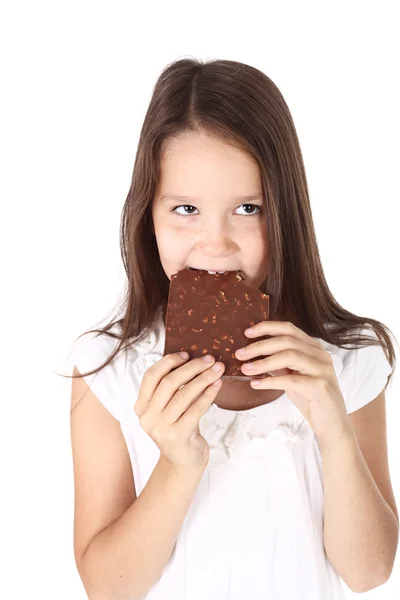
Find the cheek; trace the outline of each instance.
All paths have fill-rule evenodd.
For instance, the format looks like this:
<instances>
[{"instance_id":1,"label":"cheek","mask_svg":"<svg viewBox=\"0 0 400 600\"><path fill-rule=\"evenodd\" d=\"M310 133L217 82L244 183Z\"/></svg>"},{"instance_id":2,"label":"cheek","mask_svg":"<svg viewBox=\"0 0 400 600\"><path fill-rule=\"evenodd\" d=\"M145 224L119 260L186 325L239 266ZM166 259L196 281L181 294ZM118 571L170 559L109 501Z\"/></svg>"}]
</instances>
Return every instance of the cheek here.
<instances>
[{"instance_id":1,"label":"cheek","mask_svg":"<svg viewBox=\"0 0 400 600\"><path fill-rule=\"evenodd\" d=\"M267 238L264 232L258 229L248 233L242 241L246 246L249 250L249 256L250 252L259 257L264 257L268 255L268 247Z\"/></svg>"},{"instance_id":2,"label":"cheek","mask_svg":"<svg viewBox=\"0 0 400 600\"><path fill-rule=\"evenodd\" d=\"M192 238L193 238L193 232L191 235L189 231L186 232L176 227L160 227L158 234L160 241L163 245L180 246L178 245L184 244Z\"/></svg>"},{"instance_id":3,"label":"cheek","mask_svg":"<svg viewBox=\"0 0 400 600\"><path fill-rule=\"evenodd\" d=\"M169 228L161 227L158 231L156 228L156 238L160 256L164 258L167 261L173 262L179 260L179 256L184 254L187 246L186 241L186 236L183 235L174 228ZM190 240L190 236L187 236L188 244Z\"/></svg>"},{"instance_id":4,"label":"cheek","mask_svg":"<svg viewBox=\"0 0 400 600\"><path fill-rule=\"evenodd\" d=\"M160 221L156 230L158 236L161 240L165 240L169 243L185 243L194 237L195 231L194 227L188 227L188 224L185 226L177 224L170 224L167 216L164 220L160 219Z\"/></svg>"}]
</instances>

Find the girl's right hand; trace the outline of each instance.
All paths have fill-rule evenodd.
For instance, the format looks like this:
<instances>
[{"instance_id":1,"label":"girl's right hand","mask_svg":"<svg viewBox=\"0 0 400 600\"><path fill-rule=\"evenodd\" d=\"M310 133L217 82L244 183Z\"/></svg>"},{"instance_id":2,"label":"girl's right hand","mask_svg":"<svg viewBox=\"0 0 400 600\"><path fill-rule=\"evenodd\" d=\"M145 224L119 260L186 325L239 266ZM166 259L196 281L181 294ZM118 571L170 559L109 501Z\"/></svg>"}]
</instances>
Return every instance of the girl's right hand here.
<instances>
[{"instance_id":1,"label":"girl's right hand","mask_svg":"<svg viewBox=\"0 0 400 600\"><path fill-rule=\"evenodd\" d=\"M138 399L134 408L142 428L153 440L160 450L162 456L171 465L178 468L205 469L209 458L209 445L199 431L199 420L205 414L217 395L222 383L221 377L225 368L224 363L215 363L215 359L211 356L212 362L206 362L204 357L189 360L181 357L179 353L174 353L165 356L145 371L139 391ZM221 370L214 370L215 365L221 365Z\"/></svg>"}]
</instances>

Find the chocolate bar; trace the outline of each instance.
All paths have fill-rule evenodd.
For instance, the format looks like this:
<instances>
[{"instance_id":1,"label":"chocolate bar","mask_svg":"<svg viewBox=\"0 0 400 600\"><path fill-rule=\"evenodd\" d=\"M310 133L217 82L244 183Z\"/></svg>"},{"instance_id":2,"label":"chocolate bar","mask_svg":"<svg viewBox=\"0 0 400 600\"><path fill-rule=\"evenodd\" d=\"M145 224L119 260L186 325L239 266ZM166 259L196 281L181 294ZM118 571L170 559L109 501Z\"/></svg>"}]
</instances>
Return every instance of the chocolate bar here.
<instances>
[{"instance_id":1,"label":"chocolate bar","mask_svg":"<svg viewBox=\"0 0 400 600\"><path fill-rule=\"evenodd\" d=\"M248 361L238 360L235 356L236 350L256 341L271 338L268 334L252 339L245 337L244 330L259 322L269 320L269 296L252 287L248 286L239 271L211 274L207 271L186 268L171 276L166 317L166 329L164 355L184 351L188 352L189 360L209 354L226 365L222 379L250 379L268 377L267 373L250 376L244 375L240 367L245 362L253 362L263 357L254 357Z\"/></svg>"}]
</instances>

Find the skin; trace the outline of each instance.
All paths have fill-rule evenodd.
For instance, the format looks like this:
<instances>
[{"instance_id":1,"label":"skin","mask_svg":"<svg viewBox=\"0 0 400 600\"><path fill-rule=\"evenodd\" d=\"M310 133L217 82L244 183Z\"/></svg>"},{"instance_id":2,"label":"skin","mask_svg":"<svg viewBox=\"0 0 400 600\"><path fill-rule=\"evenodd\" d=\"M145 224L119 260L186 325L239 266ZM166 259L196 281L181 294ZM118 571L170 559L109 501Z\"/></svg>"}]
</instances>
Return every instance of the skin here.
<instances>
[{"instance_id":1,"label":"skin","mask_svg":"<svg viewBox=\"0 0 400 600\"><path fill-rule=\"evenodd\" d=\"M238 270L242 272L248 285L258 288L268 275L268 244L262 183L258 166L247 153L203 132L182 135L169 141L161 165L160 181L152 202L152 216L155 235L162 267L168 278L186 266L213 271L225 271ZM254 390L247 381L223 381L222 385L214 403L223 408L239 410L264 404L282 395L282 390ZM187 200L161 199L166 195L188 196ZM258 199L238 200L241 195L258 195Z\"/></svg>"}]
</instances>

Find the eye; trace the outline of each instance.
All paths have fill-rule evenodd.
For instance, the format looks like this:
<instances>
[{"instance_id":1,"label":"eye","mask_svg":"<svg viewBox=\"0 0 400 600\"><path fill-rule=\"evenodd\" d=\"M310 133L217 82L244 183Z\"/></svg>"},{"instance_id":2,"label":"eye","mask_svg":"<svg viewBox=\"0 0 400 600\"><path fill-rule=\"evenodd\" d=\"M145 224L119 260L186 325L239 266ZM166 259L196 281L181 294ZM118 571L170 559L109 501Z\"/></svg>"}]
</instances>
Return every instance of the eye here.
<instances>
[{"instance_id":1,"label":"eye","mask_svg":"<svg viewBox=\"0 0 400 600\"><path fill-rule=\"evenodd\" d=\"M238 216L256 216L261 212L261 208L257 205L251 204L243 204L238 208L245 207L249 207L256 208L258 212L252 214L248 213L240 215ZM184 214L176 213L175 212L178 208L193 208L191 209L196 208L190 205L181 205L172 209L172 210L177 216L184 217L193 215L193 213L189 213Z\"/></svg>"}]
</instances>

